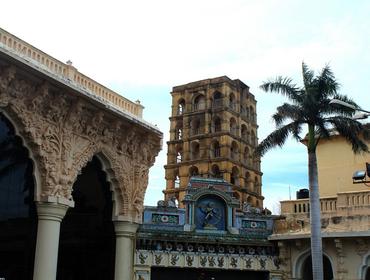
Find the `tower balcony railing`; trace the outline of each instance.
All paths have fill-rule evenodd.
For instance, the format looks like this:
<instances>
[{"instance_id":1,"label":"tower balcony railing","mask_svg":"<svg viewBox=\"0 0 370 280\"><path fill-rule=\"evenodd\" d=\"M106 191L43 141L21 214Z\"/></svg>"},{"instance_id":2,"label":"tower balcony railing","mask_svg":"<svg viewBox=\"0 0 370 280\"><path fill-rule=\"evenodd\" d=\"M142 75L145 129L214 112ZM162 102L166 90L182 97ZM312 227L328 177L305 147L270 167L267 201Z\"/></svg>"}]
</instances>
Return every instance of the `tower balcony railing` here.
<instances>
[{"instance_id":1,"label":"tower balcony railing","mask_svg":"<svg viewBox=\"0 0 370 280\"><path fill-rule=\"evenodd\" d=\"M206 108L206 104L203 102L199 102L201 103L194 103L192 106L193 112L198 111L205 110Z\"/></svg>"},{"instance_id":2,"label":"tower balcony railing","mask_svg":"<svg viewBox=\"0 0 370 280\"><path fill-rule=\"evenodd\" d=\"M216 158L220 157L221 156L221 152L220 148L215 148L213 151L213 157Z\"/></svg>"},{"instance_id":3,"label":"tower balcony railing","mask_svg":"<svg viewBox=\"0 0 370 280\"><path fill-rule=\"evenodd\" d=\"M221 99L215 99L217 100L213 100L212 104L212 108L215 109L224 107L223 106L223 100Z\"/></svg>"},{"instance_id":4,"label":"tower balcony railing","mask_svg":"<svg viewBox=\"0 0 370 280\"><path fill-rule=\"evenodd\" d=\"M234 111L237 112L237 104L234 102L230 102L229 104L229 108Z\"/></svg>"}]
</instances>

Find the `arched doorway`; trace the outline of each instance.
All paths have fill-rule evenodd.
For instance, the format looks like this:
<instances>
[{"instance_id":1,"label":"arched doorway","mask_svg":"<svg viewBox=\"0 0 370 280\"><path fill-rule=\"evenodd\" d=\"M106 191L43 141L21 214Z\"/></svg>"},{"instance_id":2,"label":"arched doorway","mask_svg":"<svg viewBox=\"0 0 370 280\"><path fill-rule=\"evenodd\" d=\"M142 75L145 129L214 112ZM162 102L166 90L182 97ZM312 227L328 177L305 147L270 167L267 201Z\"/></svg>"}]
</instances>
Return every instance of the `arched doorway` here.
<instances>
[{"instance_id":1,"label":"arched doorway","mask_svg":"<svg viewBox=\"0 0 370 280\"><path fill-rule=\"evenodd\" d=\"M33 167L32 162L29 158L27 149L22 146L22 140L15 133L15 129L6 117L0 113L0 230L0 278L5 279L32 279L37 227L37 217L34 199L34 188Z\"/></svg>"},{"instance_id":2,"label":"arched doorway","mask_svg":"<svg viewBox=\"0 0 370 280\"><path fill-rule=\"evenodd\" d=\"M105 174L102 170L102 166L97 157L93 157L78 177L73 187L72 195L75 202L75 207L69 209L65 217L62 222L61 229L59 250L57 280L64 280L113 279L114 275L115 247L115 237L114 228L112 220L112 208L113 210L112 195Z\"/></svg>"},{"instance_id":3,"label":"arched doorway","mask_svg":"<svg viewBox=\"0 0 370 280\"><path fill-rule=\"evenodd\" d=\"M302 265L302 279L305 280L313 280L312 275L312 260L311 255L308 255L304 261ZM332 280L333 278L333 272L332 268L331 263L327 256L323 255L323 260L324 276L324 280Z\"/></svg>"}]
</instances>

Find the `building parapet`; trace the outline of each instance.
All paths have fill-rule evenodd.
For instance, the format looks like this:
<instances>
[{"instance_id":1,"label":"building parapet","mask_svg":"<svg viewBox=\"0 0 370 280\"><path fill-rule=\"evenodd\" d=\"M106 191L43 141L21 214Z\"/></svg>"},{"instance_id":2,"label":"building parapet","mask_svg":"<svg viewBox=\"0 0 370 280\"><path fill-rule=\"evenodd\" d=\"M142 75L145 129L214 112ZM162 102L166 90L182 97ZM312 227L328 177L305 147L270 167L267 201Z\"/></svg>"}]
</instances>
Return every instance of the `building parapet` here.
<instances>
[{"instance_id":1,"label":"building parapet","mask_svg":"<svg viewBox=\"0 0 370 280\"><path fill-rule=\"evenodd\" d=\"M338 196L320 198L321 210L322 215L332 214L337 215L337 214L344 215L357 215L368 214L368 210L370 209L370 191L356 191L352 192L341 192L336 195ZM281 214L286 216L295 215L307 215L310 209L309 206L309 199L286 200L281 202Z\"/></svg>"},{"instance_id":2,"label":"building parapet","mask_svg":"<svg viewBox=\"0 0 370 280\"><path fill-rule=\"evenodd\" d=\"M64 63L56 59L6 31L0 28L0 50L3 49L42 69L72 85L98 97L109 103L112 106L119 110L127 112L138 118L142 118L143 110L144 108L139 101L133 102L97 82L81 73L74 67L70 61Z\"/></svg>"},{"instance_id":3,"label":"building parapet","mask_svg":"<svg viewBox=\"0 0 370 280\"><path fill-rule=\"evenodd\" d=\"M366 232L370 226L370 191L355 191L351 192L340 192L334 197L325 197L320 199L321 207L321 224L323 234L326 232L345 232L349 230L355 234L355 232ZM309 199L298 199L296 200L291 200L281 201L281 219L276 220L274 227L274 235L277 236L288 233L294 235L309 234L310 230L309 210L310 211Z\"/></svg>"}]
</instances>

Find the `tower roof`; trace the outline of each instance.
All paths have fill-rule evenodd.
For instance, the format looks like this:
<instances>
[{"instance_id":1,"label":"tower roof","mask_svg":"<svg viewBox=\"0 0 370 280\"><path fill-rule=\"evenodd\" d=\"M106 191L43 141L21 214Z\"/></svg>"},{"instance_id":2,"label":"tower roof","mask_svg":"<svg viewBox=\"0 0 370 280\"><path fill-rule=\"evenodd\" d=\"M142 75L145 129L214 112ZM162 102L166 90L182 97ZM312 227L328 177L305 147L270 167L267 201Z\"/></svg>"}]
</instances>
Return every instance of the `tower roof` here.
<instances>
[{"instance_id":1,"label":"tower roof","mask_svg":"<svg viewBox=\"0 0 370 280\"><path fill-rule=\"evenodd\" d=\"M215 84L225 83L225 82L230 84L236 87L246 88L249 89L249 87L240 80L239 79L235 79L233 80L228 77L224 75L219 77L205 79L185 84L173 87L173 91L180 91L182 90L205 86Z\"/></svg>"}]
</instances>

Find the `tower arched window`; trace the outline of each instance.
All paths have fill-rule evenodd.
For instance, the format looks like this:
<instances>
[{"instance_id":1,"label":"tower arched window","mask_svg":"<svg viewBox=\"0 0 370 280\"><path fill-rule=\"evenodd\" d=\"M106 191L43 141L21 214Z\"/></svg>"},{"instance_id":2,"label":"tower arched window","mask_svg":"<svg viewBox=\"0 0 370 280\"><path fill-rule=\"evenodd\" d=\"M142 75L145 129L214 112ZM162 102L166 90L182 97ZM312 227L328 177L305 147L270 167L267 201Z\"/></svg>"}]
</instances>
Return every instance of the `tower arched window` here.
<instances>
[{"instance_id":1,"label":"tower arched window","mask_svg":"<svg viewBox=\"0 0 370 280\"><path fill-rule=\"evenodd\" d=\"M206 105L205 98L203 95L198 95L194 100L193 107L195 111L198 110L204 110L205 108L205 103Z\"/></svg>"},{"instance_id":2,"label":"tower arched window","mask_svg":"<svg viewBox=\"0 0 370 280\"><path fill-rule=\"evenodd\" d=\"M235 118L231 118L230 121L230 130L231 134L236 135L237 135L237 124Z\"/></svg>"},{"instance_id":3,"label":"tower arched window","mask_svg":"<svg viewBox=\"0 0 370 280\"><path fill-rule=\"evenodd\" d=\"M229 98L229 107L233 110L235 111L236 109L236 104L235 95L232 93L230 93Z\"/></svg>"},{"instance_id":4,"label":"tower arched window","mask_svg":"<svg viewBox=\"0 0 370 280\"><path fill-rule=\"evenodd\" d=\"M251 176L249 172L247 171L246 170L245 177L245 187L248 191L252 191L250 189Z\"/></svg>"},{"instance_id":5,"label":"tower arched window","mask_svg":"<svg viewBox=\"0 0 370 280\"><path fill-rule=\"evenodd\" d=\"M178 103L177 112L178 115L182 115L185 111L185 101L182 99L180 99Z\"/></svg>"},{"instance_id":6,"label":"tower arched window","mask_svg":"<svg viewBox=\"0 0 370 280\"><path fill-rule=\"evenodd\" d=\"M244 149L243 157L244 163L249 164L249 153L250 155L249 149L250 148L246 147Z\"/></svg>"},{"instance_id":7,"label":"tower arched window","mask_svg":"<svg viewBox=\"0 0 370 280\"><path fill-rule=\"evenodd\" d=\"M213 100L212 107L214 108L218 108L222 107L222 94L220 92L216 91L213 95Z\"/></svg>"},{"instance_id":8,"label":"tower arched window","mask_svg":"<svg viewBox=\"0 0 370 280\"><path fill-rule=\"evenodd\" d=\"M176 140L181 140L183 137L182 127L178 127L176 130Z\"/></svg>"},{"instance_id":9,"label":"tower arched window","mask_svg":"<svg viewBox=\"0 0 370 280\"><path fill-rule=\"evenodd\" d=\"M174 182L174 186L175 188L179 188L180 186L180 179L178 175L179 174L176 174Z\"/></svg>"},{"instance_id":10,"label":"tower arched window","mask_svg":"<svg viewBox=\"0 0 370 280\"><path fill-rule=\"evenodd\" d=\"M215 178L222 178L222 176L219 166L217 164L213 164L215 165L212 165L212 170L211 168L212 176Z\"/></svg>"},{"instance_id":11,"label":"tower arched window","mask_svg":"<svg viewBox=\"0 0 370 280\"><path fill-rule=\"evenodd\" d=\"M176 163L180 163L182 162L183 152L182 147L178 147L176 151Z\"/></svg>"},{"instance_id":12,"label":"tower arched window","mask_svg":"<svg viewBox=\"0 0 370 280\"><path fill-rule=\"evenodd\" d=\"M212 152L212 157L216 158L221 156L221 152L220 145L218 141L214 141L212 144L211 149L212 149L211 154Z\"/></svg>"},{"instance_id":13,"label":"tower arched window","mask_svg":"<svg viewBox=\"0 0 370 280\"><path fill-rule=\"evenodd\" d=\"M258 177L255 177L254 186L254 190L252 190L256 193L259 193L259 189L260 183L259 185Z\"/></svg>"},{"instance_id":14,"label":"tower arched window","mask_svg":"<svg viewBox=\"0 0 370 280\"><path fill-rule=\"evenodd\" d=\"M239 170L235 165L232 169L231 176L231 184L238 185L239 185Z\"/></svg>"},{"instance_id":15,"label":"tower arched window","mask_svg":"<svg viewBox=\"0 0 370 280\"><path fill-rule=\"evenodd\" d=\"M197 167L195 166L193 166L189 168L189 176L191 177L195 176L199 176L199 172Z\"/></svg>"},{"instance_id":16,"label":"tower arched window","mask_svg":"<svg viewBox=\"0 0 370 280\"><path fill-rule=\"evenodd\" d=\"M213 124L214 132L220 132L221 130L221 118L217 116L216 116L213 121Z\"/></svg>"},{"instance_id":17,"label":"tower arched window","mask_svg":"<svg viewBox=\"0 0 370 280\"><path fill-rule=\"evenodd\" d=\"M234 160L238 160L238 145L234 140L231 145L230 151L231 157Z\"/></svg>"},{"instance_id":18,"label":"tower arched window","mask_svg":"<svg viewBox=\"0 0 370 280\"><path fill-rule=\"evenodd\" d=\"M193 160L201 158L200 157L200 146L198 142L193 142L191 145L191 150L192 158Z\"/></svg>"},{"instance_id":19,"label":"tower arched window","mask_svg":"<svg viewBox=\"0 0 370 280\"><path fill-rule=\"evenodd\" d=\"M195 118L194 121L193 119L191 124L192 130L192 135L197 135L201 133L201 127L200 120L199 118Z\"/></svg>"},{"instance_id":20,"label":"tower arched window","mask_svg":"<svg viewBox=\"0 0 370 280\"><path fill-rule=\"evenodd\" d=\"M246 140L247 136L247 128L245 124L244 123L241 127L241 136L243 140Z\"/></svg>"}]
</instances>

